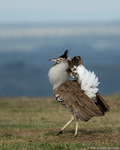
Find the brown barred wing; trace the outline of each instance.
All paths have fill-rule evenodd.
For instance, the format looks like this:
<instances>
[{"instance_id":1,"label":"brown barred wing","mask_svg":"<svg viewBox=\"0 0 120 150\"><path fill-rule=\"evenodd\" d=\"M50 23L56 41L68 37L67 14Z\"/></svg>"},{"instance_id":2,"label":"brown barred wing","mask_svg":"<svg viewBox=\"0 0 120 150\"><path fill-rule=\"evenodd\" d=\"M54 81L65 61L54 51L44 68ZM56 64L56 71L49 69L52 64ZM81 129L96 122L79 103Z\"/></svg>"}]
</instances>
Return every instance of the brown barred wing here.
<instances>
[{"instance_id":1,"label":"brown barred wing","mask_svg":"<svg viewBox=\"0 0 120 150\"><path fill-rule=\"evenodd\" d=\"M69 71L70 75L76 80L78 80L78 76L76 70L76 69L79 65L83 65L83 62L80 56L77 56L73 57L73 59L69 60L68 59L69 69L70 67Z\"/></svg>"},{"instance_id":2,"label":"brown barred wing","mask_svg":"<svg viewBox=\"0 0 120 150\"><path fill-rule=\"evenodd\" d=\"M84 93L80 88L80 85L75 81L68 81L66 82L61 85L55 90L54 91L54 95L55 95L57 100L66 108L68 109L73 113L80 119L84 121L88 121L90 119L94 116L102 116L103 114L102 112L92 100L85 94Z\"/></svg>"}]
</instances>

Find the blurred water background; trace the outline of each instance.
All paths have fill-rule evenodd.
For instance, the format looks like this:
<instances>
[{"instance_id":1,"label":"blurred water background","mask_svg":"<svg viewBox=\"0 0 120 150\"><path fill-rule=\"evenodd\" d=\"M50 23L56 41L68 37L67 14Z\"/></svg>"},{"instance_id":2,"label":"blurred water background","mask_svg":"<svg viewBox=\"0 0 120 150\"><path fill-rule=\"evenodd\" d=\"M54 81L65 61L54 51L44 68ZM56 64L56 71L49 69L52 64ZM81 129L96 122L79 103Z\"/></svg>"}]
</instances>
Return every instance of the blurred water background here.
<instances>
[{"instance_id":1,"label":"blurred water background","mask_svg":"<svg viewBox=\"0 0 120 150\"><path fill-rule=\"evenodd\" d=\"M0 96L4 97L5 96L50 96L53 94L52 87L49 82L47 76L49 68L54 64L47 59L60 56L66 49L69 49L69 53L71 57L78 55L81 56L87 69L95 72L99 78L100 82L99 88L100 93L104 94L108 94L115 93L120 91L120 24L118 23L114 24L107 24L25 24L3 25L0 26Z\"/></svg>"},{"instance_id":2,"label":"blurred water background","mask_svg":"<svg viewBox=\"0 0 120 150\"><path fill-rule=\"evenodd\" d=\"M52 96L53 94L52 87L49 82L47 74L48 74L49 68L54 64L47 59L54 58L60 56L67 48L71 57L78 55L82 57L85 66L89 71L94 71L99 78L100 83L99 88L99 92L102 94L111 94L120 92L120 17L119 0L115 3L113 0L99 1L89 2L89 0L85 2L77 0L75 4L74 1L64 1L56 2L55 0L43 2L30 0L16 2L15 0L11 2L7 0L1 2L0 9L0 18L1 16L0 25L0 97L7 97L30 96L36 97L41 96Z\"/></svg>"}]
</instances>

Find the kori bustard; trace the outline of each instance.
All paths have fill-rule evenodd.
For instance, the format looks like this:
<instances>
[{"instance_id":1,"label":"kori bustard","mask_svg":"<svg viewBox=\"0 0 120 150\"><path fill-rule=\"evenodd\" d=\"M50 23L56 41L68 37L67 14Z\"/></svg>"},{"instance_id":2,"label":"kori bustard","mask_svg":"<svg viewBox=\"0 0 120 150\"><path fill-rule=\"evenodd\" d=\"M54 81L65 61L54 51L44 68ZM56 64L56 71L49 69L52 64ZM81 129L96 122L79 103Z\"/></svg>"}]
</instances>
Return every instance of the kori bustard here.
<instances>
[{"instance_id":1,"label":"kori bustard","mask_svg":"<svg viewBox=\"0 0 120 150\"><path fill-rule=\"evenodd\" d=\"M64 129L74 120L76 120L76 124L74 137L78 135L78 119L82 120L83 121L89 121L92 117L97 116L102 116L106 113L105 112L109 110L109 106L108 105L100 95L98 92L98 83L99 85L98 78L94 73L89 71L85 68L82 60L80 56L76 56L71 59L68 56L68 50L66 50L63 55L57 58L51 59L50 60L55 62L55 63L50 69L48 75L50 81L53 86L54 94L58 102L62 104L65 108L69 109L71 113L71 118L60 130L58 134L62 134ZM74 80L69 80L69 76L72 76Z\"/></svg>"}]
</instances>

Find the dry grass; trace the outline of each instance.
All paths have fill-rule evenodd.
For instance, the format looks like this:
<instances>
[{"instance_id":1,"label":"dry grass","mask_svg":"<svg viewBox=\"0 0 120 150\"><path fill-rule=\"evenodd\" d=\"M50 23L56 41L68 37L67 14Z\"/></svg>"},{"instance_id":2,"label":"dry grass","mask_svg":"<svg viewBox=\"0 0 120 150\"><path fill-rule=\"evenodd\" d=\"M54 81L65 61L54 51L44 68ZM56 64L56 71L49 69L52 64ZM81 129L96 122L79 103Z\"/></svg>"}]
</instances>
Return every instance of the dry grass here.
<instances>
[{"instance_id":1,"label":"dry grass","mask_svg":"<svg viewBox=\"0 0 120 150\"><path fill-rule=\"evenodd\" d=\"M69 111L62 106L53 98L28 98L24 97L20 98L1 98L0 101L0 150L29 150L48 149L52 150L69 149L86 149L120 149L120 95L118 94L116 95L104 96L105 100L107 101L111 108L109 112L103 117L93 118L87 123L79 121L79 134L77 138L73 138L75 123L73 123L65 130L64 134L58 136L56 135L59 130L69 119L70 115Z\"/></svg>"}]
</instances>

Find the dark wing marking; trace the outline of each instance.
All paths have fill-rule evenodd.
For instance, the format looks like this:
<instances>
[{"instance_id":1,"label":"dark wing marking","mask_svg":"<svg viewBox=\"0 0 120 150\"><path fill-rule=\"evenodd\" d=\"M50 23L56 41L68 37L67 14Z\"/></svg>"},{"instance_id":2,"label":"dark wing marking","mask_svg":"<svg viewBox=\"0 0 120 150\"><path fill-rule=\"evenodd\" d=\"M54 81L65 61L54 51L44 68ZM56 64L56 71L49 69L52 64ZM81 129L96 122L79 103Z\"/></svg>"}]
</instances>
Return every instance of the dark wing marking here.
<instances>
[{"instance_id":1,"label":"dark wing marking","mask_svg":"<svg viewBox=\"0 0 120 150\"><path fill-rule=\"evenodd\" d=\"M79 65L83 65L83 62L80 56L77 56L73 57L73 59L69 60L68 61L69 66L70 70L71 71L69 71L71 76L75 79L77 80L78 79L78 75L77 74L76 69Z\"/></svg>"},{"instance_id":2,"label":"dark wing marking","mask_svg":"<svg viewBox=\"0 0 120 150\"><path fill-rule=\"evenodd\" d=\"M65 107L69 109L69 110L80 118L80 119L84 121L88 121L90 119L94 116L100 116L104 115L102 111L97 106L88 96L84 94L82 90L80 89L80 85L75 81L68 81L66 82L61 85L55 90L54 91L54 95L56 95L60 97L58 98L62 101L60 103Z\"/></svg>"},{"instance_id":3,"label":"dark wing marking","mask_svg":"<svg viewBox=\"0 0 120 150\"><path fill-rule=\"evenodd\" d=\"M97 101L96 104L103 113L104 115L107 110L108 112L110 108L103 98L101 97L99 93L96 93L96 97Z\"/></svg>"}]
</instances>

